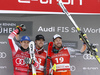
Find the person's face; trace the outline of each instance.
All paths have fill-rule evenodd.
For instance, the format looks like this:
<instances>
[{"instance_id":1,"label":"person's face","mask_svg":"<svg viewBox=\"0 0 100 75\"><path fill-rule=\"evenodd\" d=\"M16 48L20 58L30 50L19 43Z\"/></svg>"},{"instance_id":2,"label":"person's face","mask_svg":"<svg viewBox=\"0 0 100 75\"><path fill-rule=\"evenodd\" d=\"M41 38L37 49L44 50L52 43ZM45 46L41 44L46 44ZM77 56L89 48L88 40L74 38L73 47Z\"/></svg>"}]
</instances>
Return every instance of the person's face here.
<instances>
[{"instance_id":1,"label":"person's face","mask_svg":"<svg viewBox=\"0 0 100 75\"><path fill-rule=\"evenodd\" d=\"M19 43L21 44L21 46L25 49L27 49L29 46L29 41L23 41Z\"/></svg>"},{"instance_id":2,"label":"person's face","mask_svg":"<svg viewBox=\"0 0 100 75\"><path fill-rule=\"evenodd\" d=\"M56 38L54 41L55 48L60 48L62 45L62 39L60 38Z\"/></svg>"},{"instance_id":3,"label":"person's face","mask_svg":"<svg viewBox=\"0 0 100 75\"><path fill-rule=\"evenodd\" d=\"M36 40L35 43L37 48L42 48L44 44L44 40L42 39L38 40Z\"/></svg>"}]
</instances>

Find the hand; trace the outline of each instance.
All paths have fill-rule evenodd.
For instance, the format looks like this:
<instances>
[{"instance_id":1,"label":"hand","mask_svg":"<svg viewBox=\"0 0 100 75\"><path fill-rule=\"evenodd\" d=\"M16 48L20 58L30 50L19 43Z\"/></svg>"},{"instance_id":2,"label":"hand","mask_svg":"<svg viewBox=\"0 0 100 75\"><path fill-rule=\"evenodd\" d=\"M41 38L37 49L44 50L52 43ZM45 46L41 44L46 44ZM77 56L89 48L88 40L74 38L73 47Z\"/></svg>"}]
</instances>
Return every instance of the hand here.
<instances>
[{"instance_id":1,"label":"hand","mask_svg":"<svg viewBox=\"0 0 100 75\"><path fill-rule=\"evenodd\" d=\"M19 34L20 32L21 31L26 31L26 28L24 24L22 24L18 26L15 27L19 30Z\"/></svg>"},{"instance_id":2,"label":"hand","mask_svg":"<svg viewBox=\"0 0 100 75\"><path fill-rule=\"evenodd\" d=\"M35 62L33 59L29 58L25 58L24 60L26 64L34 64Z\"/></svg>"}]
</instances>

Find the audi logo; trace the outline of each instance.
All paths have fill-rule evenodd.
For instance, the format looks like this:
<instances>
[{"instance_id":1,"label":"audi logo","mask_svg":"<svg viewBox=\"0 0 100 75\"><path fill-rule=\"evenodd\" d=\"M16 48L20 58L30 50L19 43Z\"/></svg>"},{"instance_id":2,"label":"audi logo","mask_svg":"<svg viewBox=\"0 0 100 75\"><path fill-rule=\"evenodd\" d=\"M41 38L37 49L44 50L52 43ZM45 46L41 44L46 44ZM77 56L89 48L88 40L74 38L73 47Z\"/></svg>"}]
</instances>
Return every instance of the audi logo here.
<instances>
[{"instance_id":1,"label":"audi logo","mask_svg":"<svg viewBox=\"0 0 100 75\"><path fill-rule=\"evenodd\" d=\"M83 57L83 59L88 60L96 60L94 56L92 56L89 54L84 54Z\"/></svg>"},{"instance_id":2,"label":"audi logo","mask_svg":"<svg viewBox=\"0 0 100 75\"><path fill-rule=\"evenodd\" d=\"M6 58L7 54L4 52L0 52L0 58Z\"/></svg>"},{"instance_id":3,"label":"audi logo","mask_svg":"<svg viewBox=\"0 0 100 75\"><path fill-rule=\"evenodd\" d=\"M71 67L70 65L70 70L73 71L77 70L76 69L76 68L73 64Z\"/></svg>"},{"instance_id":4,"label":"audi logo","mask_svg":"<svg viewBox=\"0 0 100 75\"><path fill-rule=\"evenodd\" d=\"M15 61L17 65L25 65L24 59L17 58Z\"/></svg>"}]
</instances>

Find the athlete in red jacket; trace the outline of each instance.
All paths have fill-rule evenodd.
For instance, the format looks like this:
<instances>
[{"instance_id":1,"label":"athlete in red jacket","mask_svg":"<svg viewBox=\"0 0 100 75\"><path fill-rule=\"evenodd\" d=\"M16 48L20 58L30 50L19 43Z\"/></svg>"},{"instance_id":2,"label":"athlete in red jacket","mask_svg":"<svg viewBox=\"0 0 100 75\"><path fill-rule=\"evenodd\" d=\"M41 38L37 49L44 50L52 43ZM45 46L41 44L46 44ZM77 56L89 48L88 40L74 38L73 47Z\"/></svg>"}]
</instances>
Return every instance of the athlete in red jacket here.
<instances>
[{"instance_id":1,"label":"athlete in red jacket","mask_svg":"<svg viewBox=\"0 0 100 75\"><path fill-rule=\"evenodd\" d=\"M16 27L18 28L12 32L8 37L8 40L12 51L12 55L13 63L14 71L13 75L29 75L29 72L31 72L31 67L30 69L29 65L25 64L24 60L27 56L29 58L30 57L29 53L28 49L29 50L28 46L29 47L30 38L27 36L23 36L20 41L20 43L17 42L15 38L15 36L21 32L21 31L25 31L26 29L25 25L21 24L21 25ZM38 64L39 65L37 62L36 63L34 59L34 63L31 63L35 65L34 66L38 68Z\"/></svg>"},{"instance_id":2,"label":"athlete in red jacket","mask_svg":"<svg viewBox=\"0 0 100 75\"><path fill-rule=\"evenodd\" d=\"M46 57L47 52L46 51L43 47L45 39L43 35L40 34L36 36L35 39L35 56L39 64L39 66L40 67L36 68L36 75L44 75L44 69ZM26 60L26 62L29 62L29 60ZM30 58L29 57L29 59L30 59ZM32 73L31 72L31 74L32 74Z\"/></svg>"},{"instance_id":3,"label":"athlete in red jacket","mask_svg":"<svg viewBox=\"0 0 100 75\"><path fill-rule=\"evenodd\" d=\"M55 45L52 51L51 55L52 65L56 64L56 72L53 72L53 75L71 75L70 66L70 55L73 54L77 53L75 50L75 49L67 47L63 47L62 44L62 38L59 34L55 34L57 35L54 35L53 40L54 45ZM78 51L81 53L85 51L86 49L86 44L83 44L82 49L81 47L81 51Z\"/></svg>"}]
</instances>

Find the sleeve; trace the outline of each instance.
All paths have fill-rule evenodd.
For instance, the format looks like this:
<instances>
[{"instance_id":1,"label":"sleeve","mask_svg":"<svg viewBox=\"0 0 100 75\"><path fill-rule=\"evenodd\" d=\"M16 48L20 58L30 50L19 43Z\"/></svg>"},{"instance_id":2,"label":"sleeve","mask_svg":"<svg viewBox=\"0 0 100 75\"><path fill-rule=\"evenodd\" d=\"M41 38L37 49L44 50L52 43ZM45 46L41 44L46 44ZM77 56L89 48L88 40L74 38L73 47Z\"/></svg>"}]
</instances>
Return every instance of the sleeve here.
<instances>
[{"instance_id":1,"label":"sleeve","mask_svg":"<svg viewBox=\"0 0 100 75\"><path fill-rule=\"evenodd\" d=\"M70 55L82 55L82 54L80 50L68 47L67 48Z\"/></svg>"},{"instance_id":2,"label":"sleeve","mask_svg":"<svg viewBox=\"0 0 100 75\"><path fill-rule=\"evenodd\" d=\"M8 37L9 44L11 48L12 52L13 57L14 56L18 49L18 47L15 42L14 39L14 38L17 34L19 32L17 28L16 30L13 31Z\"/></svg>"},{"instance_id":3,"label":"sleeve","mask_svg":"<svg viewBox=\"0 0 100 75\"><path fill-rule=\"evenodd\" d=\"M18 40L14 37L14 40L17 46L20 47L21 47L20 41Z\"/></svg>"}]
</instances>

